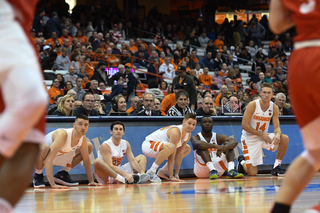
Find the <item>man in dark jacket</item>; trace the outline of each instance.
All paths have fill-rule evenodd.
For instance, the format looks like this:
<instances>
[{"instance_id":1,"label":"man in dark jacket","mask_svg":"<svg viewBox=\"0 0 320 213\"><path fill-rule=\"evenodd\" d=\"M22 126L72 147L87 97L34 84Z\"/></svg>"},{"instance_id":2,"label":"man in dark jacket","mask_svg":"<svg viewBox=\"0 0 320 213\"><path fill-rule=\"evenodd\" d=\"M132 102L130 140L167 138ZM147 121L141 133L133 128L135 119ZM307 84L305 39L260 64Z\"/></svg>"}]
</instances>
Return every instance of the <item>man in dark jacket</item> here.
<instances>
[{"instance_id":1,"label":"man in dark jacket","mask_svg":"<svg viewBox=\"0 0 320 213\"><path fill-rule=\"evenodd\" d=\"M108 86L112 86L114 83L114 81L118 81L120 78L121 76L124 80L126 76L126 73L124 69L124 65L120 64L119 66L118 64L118 72L113 75L109 80L108 84L110 85Z\"/></svg>"},{"instance_id":2,"label":"man in dark jacket","mask_svg":"<svg viewBox=\"0 0 320 213\"><path fill-rule=\"evenodd\" d=\"M274 102L279 108L279 116L286 115L293 115L292 111L289 109L284 107L284 105L286 101L286 96L282 93L278 93L275 98L275 102Z\"/></svg>"},{"instance_id":3,"label":"man in dark jacket","mask_svg":"<svg viewBox=\"0 0 320 213\"><path fill-rule=\"evenodd\" d=\"M134 116L160 116L160 112L161 111L157 112L153 110L152 110L154 106L154 98L153 94L147 92L143 94L143 106L140 108L135 110L131 115Z\"/></svg>"},{"instance_id":4,"label":"man in dark jacket","mask_svg":"<svg viewBox=\"0 0 320 213\"><path fill-rule=\"evenodd\" d=\"M88 92L85 94L84 95L82 101L82 105L74 110L74 116L76 116L82 114L89 116L99 116L99 112L97 112L94 108L93 110L94 104L94 97L92 93Z\"/></svg>"},{"instance_id":5,"label":"man in dark jacket","mask_svg":"<svg viewBox=\"0 0 320 213\"><path fill-rule=\"evenodd\" d=\"M208 115L212 116L216 115L216 111L214 107L214 102L212 98L213 97L206 97L203 99L203 103L202 107L198 108L196 112L197 116L201 116Z\"/></svg>"},{"instance_id":6,"label":"man in dark jacket","mask_svg":"<svg viewBox=\"0 0 320 213\"><path fill-rule=\"evenodd\" d=\"M109 83L108 74L105 70L106 66L107 65L103 62L99 62L98 66L95 69L93 76L92 75L91 80L96 80L100 83L101 82L105 82L103 83L107 84Z\"/></svg>"},{"instance_id":7,"label":"man in dark jacket","mask_svg":"<svg viewBox=\"0 0 320 213\"><path fill-rule=\"evenodd\" d=\"M128 100L131 100L131 96L135 96L135 91L137 84L137 80L133 74L132 71L132 67L133 67L131 63L127 63L126 65L125 63L125 68L127 83L127 94Z\"/></svg>"},{"instance_id":8,"label":"man in dark jacket","mask_svg":"<svg viewBox=\"0 0 320 213\"><path fill-rule=\"evenodd\" d=\"M183 87L183 88L188 94L190 98L190 108L193 110L195 110L197 99L196 100L197 94L195 84L193 79L194 78L186 74L186 67L182 66L179 66L177 70L178 76L176 76L173 80L172 85L178 84L180 83Z\"/></svg>"},{"instance_id":9,"label":"man in dark jacket","mask_svg":"<svg viewBox=\"0 0 320 213\"><path fill-rule=\"evenodd\" d=\"M45 14L45 10L42 8L41 8L38 10L33 22L33 27L31 28L35 29L36 33L37 33L37 37L42 36L43 30L43 17Z\"/></svg>"},{"instance_id":10,"label":"man in dark jacket","mask_svg":"<svg viewBox=\"0 0 320 213\"><path fill-rule=\"evenodd\" d=\"M58 19L58 17L57 12L52 12L52 17L48 20L46 24L50 30L49 33L50 36L52 32L56 32L58 38L59 38L61 34L60 33L62 29L62 28Z\"/></svg>"}]
</instances>

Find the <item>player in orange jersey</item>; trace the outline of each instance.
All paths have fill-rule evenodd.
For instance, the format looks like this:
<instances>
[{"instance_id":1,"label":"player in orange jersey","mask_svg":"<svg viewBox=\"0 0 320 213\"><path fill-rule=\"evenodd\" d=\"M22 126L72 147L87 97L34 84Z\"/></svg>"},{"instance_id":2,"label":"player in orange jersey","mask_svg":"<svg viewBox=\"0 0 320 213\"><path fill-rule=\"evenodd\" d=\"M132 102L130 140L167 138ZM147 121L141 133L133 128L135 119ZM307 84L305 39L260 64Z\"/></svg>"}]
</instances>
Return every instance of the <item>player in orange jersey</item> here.
<instances>
[{"instance_id":1,"label":"player in orange jersey","mask_svg":"<svg viewBox=\"0 0 320 213\"><path fill-rule=\"evenodd\" d=\"M286 213L290 211L291 206L299 194L309 182L320 168L320 145L319 141L320 133L319 129L320 123L320 95L313 85L319 85L320 74L318 71L320 67L319 57L320 55L320 29L318 25L320 17L320 0L306 0L302 1L296 0L272 0L270 6L270 29L278 35L296 25L297 34L294 38L294 51L291 53L289 61L289 78L288 80L291 99L299 126L300 126L305 148L305 150L290 166L287 172L287 175L277 196L275 205L272 212L277 212ZM320 212L320 206L319 204L306 212ZM303 72L300 71L303 67Z\"/></svg>"}]
</instances>

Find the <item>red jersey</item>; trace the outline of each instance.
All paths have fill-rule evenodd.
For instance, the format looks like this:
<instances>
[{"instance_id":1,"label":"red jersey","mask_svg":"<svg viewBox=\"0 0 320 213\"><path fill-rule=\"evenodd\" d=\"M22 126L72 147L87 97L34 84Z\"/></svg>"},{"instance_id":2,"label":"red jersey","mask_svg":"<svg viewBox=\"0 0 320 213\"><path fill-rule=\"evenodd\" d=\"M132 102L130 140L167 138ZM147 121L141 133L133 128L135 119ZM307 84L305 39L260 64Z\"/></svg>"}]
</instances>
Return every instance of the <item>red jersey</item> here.
<instances>
[{"instance_id":1,"label":"red jersey","mask_svg":"<svg viewBox=\"0 0 320 213\"><path fill-rule=\"evenodd\" d=\"M319 23L318 23L320 19L320 0L311 0L310 2L307 0L281 0L282 3L285 8L291 12L291 17L296 24L296 28L297 34L293 39L295 42L300 41L305 41L309 40L320 39L320 32Z\"/></svg>"}]
</instances>

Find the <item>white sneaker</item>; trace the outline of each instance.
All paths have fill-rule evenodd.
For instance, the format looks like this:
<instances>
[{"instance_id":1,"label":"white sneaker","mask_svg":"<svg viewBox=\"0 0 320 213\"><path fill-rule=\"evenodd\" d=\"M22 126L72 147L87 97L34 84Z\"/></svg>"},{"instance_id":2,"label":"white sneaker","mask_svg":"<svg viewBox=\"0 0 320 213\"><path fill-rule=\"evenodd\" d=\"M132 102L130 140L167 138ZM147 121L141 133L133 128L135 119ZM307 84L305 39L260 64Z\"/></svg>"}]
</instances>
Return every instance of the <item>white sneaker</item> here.
<instances>
[{"instance_id":1,"label":"white sneaker","mask_svg":"<svg viewBox=\"0 0 320 213\"><path fill-rule=\"evenodd\" d=\"M157 174L148 170L146 174L148 174L150 177L149 181L150 180L152 182L161 182L161 180L157 175Z\"/></svg>"},{"instance_id":2,"label":"white sneaker","mask_svg":"<svg viewBox=\"0 0 320 213\"><path fill-rule=\"evenodd\" d=\"M148 174L139 174L140 178L140 181L139 179L138 184L147 182L150 178L150 175Z\"/></svg>"}]
</instances>

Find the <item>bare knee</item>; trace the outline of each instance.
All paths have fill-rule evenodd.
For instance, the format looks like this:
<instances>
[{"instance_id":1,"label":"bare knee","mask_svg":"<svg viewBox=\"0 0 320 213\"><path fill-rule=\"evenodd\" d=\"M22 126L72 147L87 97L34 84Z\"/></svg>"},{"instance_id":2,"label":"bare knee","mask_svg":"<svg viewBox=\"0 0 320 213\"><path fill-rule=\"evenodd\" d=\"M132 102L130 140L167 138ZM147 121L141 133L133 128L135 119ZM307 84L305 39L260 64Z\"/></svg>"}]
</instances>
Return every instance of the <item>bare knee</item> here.
<instances>
[{"instance_id":1,"label":"bare knee","mask_svg":"<svg viewBox=\"0 0 320 213\"><path fill-rule=\"evenodd\" d=\"M89 155L93 150L93 146L91 142L87 142L88 152Z\"/></svg>"},{"instance_id":2,"label":"bare knee","mask_svg":"<svg viewBox=\"0 0 320 213\"><path fill-rule=\"evenodd\" d=\"M147 161L147 160L146 156L145 156L141 154L139 155L135 158L138 162L143 161Z\"/></svg>"},{"instance_id":3,"label":"bare knee","mask_svg":"<svg viewBox=\"0 0 320 213\"><path fill-rule=\"evenodd\" d=\"M100 158L96 158L98 159L95 159L93 163L94 165L95 170L98 170L103 162L102 161Z\"/></svg>"},{"instance_id":4,"label":"bare knee","mask_svg":"<svg viewBox=\"0 0 320 213\"><path fill-rule=\"evenodd\" d=\"M175 151L176 147L174 144L170 143L166 143L164 146L165 150L166 150L171 153L173 153Z\"/></svg>"},{"instance_id":5,"label":"bare knee","mask_svg":"<svg viewBox=\"0 0 320 213\"><path fill-rule=\"evenodd\" d=\"M250 176L256 176L258 172L258 171L257 167L253 167L251 164L249 168L247 168L247 172L249 175Z\"/></svg>"},{"instance_id":6,"label":"bare knee","mask_svg":"<svg viewBox=\"0 0 320 213\"><path fill-rule=\"evenodd\" d=\"M191 150L191 147L187 144L185 147L184 154L185 152L185 156L189 154Z\"/></svg>"},{"instance_id":7,"label":"bare knee","mask_svg":"<svg viewBox=\"0 0 320 213\"><path fill-rule=\"evenodd\" d=\"M283 134L281 136L281 143L287 144L288 146L289 141L289 137L287 135Z\"/></svg>"},{"instance_id":8,"label":"bare knee","mask_svg":"<svg viewBox=\"0 0 320 213\"><path fill-rule=\"evenodd\" d=\"M43 160L47 155L50 149L50 146L46 144L44 144L40 146L40 155Z\"/></svg>"}]
</instances>

